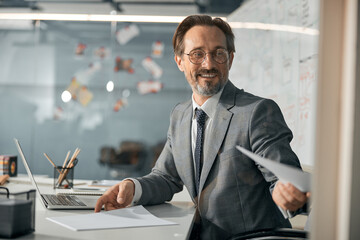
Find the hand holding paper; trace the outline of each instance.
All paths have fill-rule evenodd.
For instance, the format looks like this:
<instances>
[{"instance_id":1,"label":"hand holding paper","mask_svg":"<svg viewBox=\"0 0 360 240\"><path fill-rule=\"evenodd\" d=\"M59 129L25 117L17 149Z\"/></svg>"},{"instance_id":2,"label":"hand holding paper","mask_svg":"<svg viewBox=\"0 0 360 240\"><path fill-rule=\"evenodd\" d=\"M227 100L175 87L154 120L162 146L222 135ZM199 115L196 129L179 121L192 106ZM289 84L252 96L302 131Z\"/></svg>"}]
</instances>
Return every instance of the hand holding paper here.
<instances>
[{"instance_id":1,"label":"hand holding paper","mask_svg":"<svg viewBox=\"0 0 360 240\"><path fill-rule=\"evenodd\" d=\"M310 196L311 182L311 175L296 168L288 165L283 164L267 159L261 157L255 154L240 146L236 146L237 149L260 165L266 168L278 177L280 181L276 185L272 193L273 201L279 206L285 210L295 211L303 206L307 201ZM292 183L290 184L282 184L284 183Z\"/></svg>"},{"instance_id":2,"label":"hand holding paper","mask_svg":"<svg viewBox=\"0 0 360 240\"><path fill-rule=\"evenodd\" d=\"M266 168L279 178L279 180L285 183L289 182L301 191L304 192L309 192L311 189L311 177L310 173L304 172L298 169L291 166L279 163L259 156L255 154L240 146L236 146L237 149L260 165Z\"/></svg>"},{"instance_id":3,"label":"hand holding paper","mask_svg":"<svg viewBox=\"0 0 360 240\"><path fill-rule=\"evenodd\" d=\"M294 212L303 207L310 197L310 192L305 192L307 193L302 192L293 185L289 183L285 184L284 185L281 181L277 182L273 190L272 195L273 201L280 207L285 210L293 211Z\"/></svg>"}]
</instances>

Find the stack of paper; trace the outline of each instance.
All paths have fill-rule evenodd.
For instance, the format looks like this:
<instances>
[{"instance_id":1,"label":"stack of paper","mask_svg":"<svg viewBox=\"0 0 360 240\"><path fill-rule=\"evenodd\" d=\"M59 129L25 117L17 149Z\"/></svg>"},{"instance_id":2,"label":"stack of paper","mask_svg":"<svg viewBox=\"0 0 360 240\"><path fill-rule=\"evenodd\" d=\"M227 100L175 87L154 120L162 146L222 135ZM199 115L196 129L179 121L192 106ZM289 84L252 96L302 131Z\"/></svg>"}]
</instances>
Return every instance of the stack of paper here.
<instances>
[{"instance_id":1,"label":"stack of paper","mask_svg":"<svg viewBox=\"0 0 360 240\"><path fill-rule=\"evenodd\" d=\"M176 225L177 223L161 219L153 215L149 212L142 206L135 206L126 208L109 211L105 211L97 213L87 214L80 214L68 216L54 217L48 217L47 219L60 225L70 229L74 231L95 230L104 229L121 228L134 227L157 226L168 225Z\"/></svg>"}]
</instances>

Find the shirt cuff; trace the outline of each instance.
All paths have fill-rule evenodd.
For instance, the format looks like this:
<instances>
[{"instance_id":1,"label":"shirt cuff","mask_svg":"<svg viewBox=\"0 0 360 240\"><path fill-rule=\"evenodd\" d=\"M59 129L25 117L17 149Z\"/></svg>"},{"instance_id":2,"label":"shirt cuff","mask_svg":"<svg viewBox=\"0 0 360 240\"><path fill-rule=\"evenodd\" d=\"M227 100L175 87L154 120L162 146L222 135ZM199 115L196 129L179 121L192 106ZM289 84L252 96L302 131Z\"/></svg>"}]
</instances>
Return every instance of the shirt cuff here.
<instances>
[{"instance_id":1,"label":"shirt cuff","mask_svg":"<svg viewBox=\"0 0 360 240\"><path fill-rule=\"evenodd\" d=\"M285 219L291 218L292 216L291 212L289 210L285 210L281 208L281 207L276 204L276 205L282 214ZM276 182L272 184L272 186L270 190L271 193L271 195L275 187L279 181L276 181Z\"/></svg>"},{"instance_id":2,"label":"shirt cuff","mask_svg":"<svg viewBox=\"0 0 360 240\"><path fill-rule=\"evenodd\" d=\"M281 207L277 205L277 206L284 217L286 219L293 217L292 216L291 212L289 210L285 210L281 208Z\"/></svg>"},{"instance_id":3,"label":"shirt cuff","mask_svg":"<svg viewBox=\"0 0 360 240\"><path fill-rule=\"evenodd\" d=\"M130 202L130 206L132 206L137 205L137 204L140 199L142 195L142 188L140 183L137 179L131 178L127 178L123 180L131 180L135 185L135 191L133 199L131 203Z\"/></svg>"}]
</instances>

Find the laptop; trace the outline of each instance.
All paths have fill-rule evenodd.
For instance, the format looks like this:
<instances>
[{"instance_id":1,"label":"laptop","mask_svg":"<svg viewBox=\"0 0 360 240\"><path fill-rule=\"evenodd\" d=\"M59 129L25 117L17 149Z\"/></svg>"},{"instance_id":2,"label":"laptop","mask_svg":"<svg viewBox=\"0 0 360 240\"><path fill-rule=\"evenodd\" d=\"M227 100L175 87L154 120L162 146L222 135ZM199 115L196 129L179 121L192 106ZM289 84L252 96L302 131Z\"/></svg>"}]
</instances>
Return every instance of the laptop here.
<instances>
[{"instance_id":1,"label":"laptop","mask_svg":"<svg viewBox=\"0 0 360 240\"><path fill-rule=\"evenodd\" d=\"M94 196L81 196L67 195L45 194L41 194L40 190L35 180L27 162L19 142L17 139L14 139L16 145L19 153L23 162L28 175L33 185L36 189L41 202L45 208L53 210L80 209L94 209L97 201L98 197Z\"/></svg>"}]
</instances>

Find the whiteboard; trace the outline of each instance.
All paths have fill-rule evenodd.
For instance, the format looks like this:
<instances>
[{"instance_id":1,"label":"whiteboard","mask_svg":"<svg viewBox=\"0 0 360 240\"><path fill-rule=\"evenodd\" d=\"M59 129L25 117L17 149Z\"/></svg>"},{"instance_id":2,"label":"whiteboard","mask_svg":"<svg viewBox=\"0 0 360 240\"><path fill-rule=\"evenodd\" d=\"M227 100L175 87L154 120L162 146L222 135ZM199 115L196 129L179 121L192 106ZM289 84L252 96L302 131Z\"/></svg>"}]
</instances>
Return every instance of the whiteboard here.
<instances>
[{"instance_id":1,"label":"whiteboard","mask_svg":"<svg viewBox=\"0 0 360 240\"><path fill-rule=\"evenodd\" d=\"M237 87L253 94L263 97L272 99L279 104L289 128L293 131L294 137L290 145L298 156L302 165L313 166L314 162L317 78L318 44L319 1L303 0L252 0L245 3L228 17L228 21L232 27L235 35L235 45L236 51L229 78Z\"/></svg>"}]
</instances>

